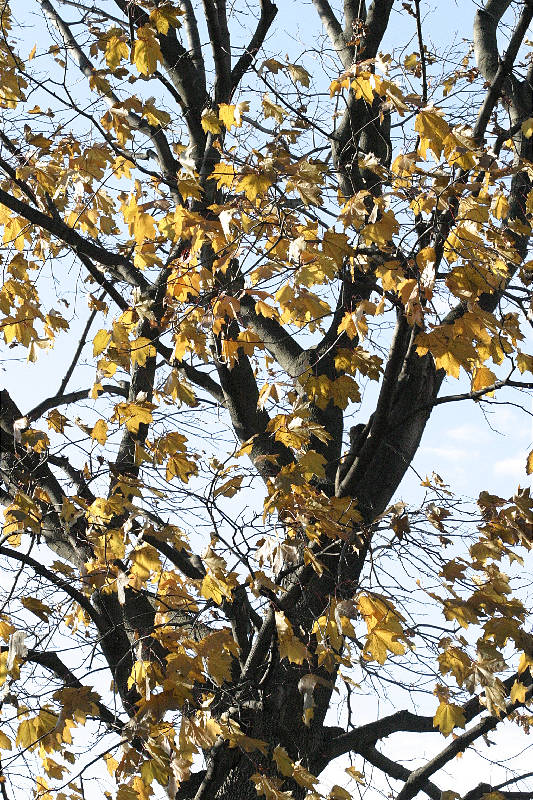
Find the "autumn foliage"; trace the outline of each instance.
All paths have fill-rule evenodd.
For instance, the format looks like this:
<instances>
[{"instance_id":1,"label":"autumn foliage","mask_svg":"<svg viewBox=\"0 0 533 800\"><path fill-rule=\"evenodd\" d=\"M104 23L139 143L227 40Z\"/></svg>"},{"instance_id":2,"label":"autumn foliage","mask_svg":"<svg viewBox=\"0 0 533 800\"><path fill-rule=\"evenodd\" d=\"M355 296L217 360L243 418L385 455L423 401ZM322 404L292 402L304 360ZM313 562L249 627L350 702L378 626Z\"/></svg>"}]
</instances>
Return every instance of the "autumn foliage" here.
<instances>
[{"instance_id":1,"label":"autumn foliage","mask_svg":"<svg viewBox=\"0 0 533 800\"><path fill-rule=\"evenodd\" d=\"M524 403L533 370L530 340L532 293L533 64L530 47L531 0L487 0L472 12L472 44L429 43L424 2L344 0L343 13L325 0L295 1L289 45L273 0L101 0L27 0L2 4L0 48L0 222L2 274L0 330L7 358L1 394L0 499L5 507L0 552L3 574L0 610L0 791L4 800L25 796L53 800L172 798L176 800L347 800L355 794L454 799L462 793L449 777L457 756L502 729L529 732L533 658L530 598L524 585L532 539L533 507L529 490L519 487L511 498L482 492L476 507L457 497L437 472L421 478L424 499L412 507L399 500L398 489L415 456L428 421L445 404ZM531 797L519 766L501 786L474 774L465 800ZM395 709L362 718L356 698L385 698ZM391 735L413 736L415 762L396 756ZM333 786L318 779L330 762L346 755ZM524 485L533 470L533 452L524 466ZM296 38L299 12L310 18ZM18 360L28 362L22 384Z\"/></svg>"}]
</instances>

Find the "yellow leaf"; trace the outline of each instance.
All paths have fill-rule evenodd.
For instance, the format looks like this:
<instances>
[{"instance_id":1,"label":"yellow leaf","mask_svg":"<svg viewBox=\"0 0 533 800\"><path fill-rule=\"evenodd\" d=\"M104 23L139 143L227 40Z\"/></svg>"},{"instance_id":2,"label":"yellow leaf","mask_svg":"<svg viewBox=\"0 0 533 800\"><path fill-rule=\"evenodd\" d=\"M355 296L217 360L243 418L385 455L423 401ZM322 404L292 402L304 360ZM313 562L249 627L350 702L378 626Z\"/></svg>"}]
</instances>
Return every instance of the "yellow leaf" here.
<instances>
[{"instance_id":1,"label":"yellow leaf","mask_svg":"<svg viewBox=\"0 0 533 800\"><path fill-rule=\"evenodd\" d=\"M529 475L533 474L533 450L531 450L528 455L526 465L526 471L527 475Z\"/></svg>"},{"instance_id":2,"label":"yellow leaf","mask_svg":"<svg viewBox=\"0 0 533 800\"><path fill-rule=\"evenodd\" d=\"M510 694L510 698L512 703L524 703L526 698L526 694L527 688L524 684L516 680L515 680L512 686Z\"/></svg>"},{"instance_id":3,"label":"yellow leaf","mask_svg":"<svg viewBox=\"0 0 533 800\"><path fill-rule=\"evenodd\" d=\"M15 633L16 629L13 625L0 619L0 637L7 643L11 634Z\"/></svg>"},{"instance_id":4,"label":"yellow leaf","mask_svg":"<svg viewBox=\"0 0 533 800\"><path fill-rule=\"evenodd\" d=\"M129 49L126 41L116 36L111 36L106 44L105 55L107 66L113 71L115 71L119 65L122 59L127 59L129 55Z\"/></svg>"},{"instance_id":5,"label":"yellow leaf","mask_svg":"<svg viewBox=\"0 0 533 800\"><path fill-rule=\"evenodd\" d=\"M70 425L68 419L56 409L52 409L47 416L47 420L49 428L59 433L63 433L65 428Z\"/></svg>"},{"instance_id":6,"label":"yellow leaf","mask_svg":"<svg viewBox=\"0 0 533 800\"><path fill-rule=\"evenodd\" d=\"M223 580L208 572L202 581L200 592L204 598L213 600L219 606L222 602L222 598L225 597L230 600L232 596L232 587Z\"/></svg>"},{"instance_id":7,"label":"yellow leaf","mask_svg":"<svg viewBox=\"0 0 533 800\"><path fill-rule=\"evenodd\" d=\"M167 379L164 388L165 393L170 395L179 407L183 403L194 408L197 404L196 396L186 381L181 379L177 371L178 370L173 370Z\"/></svg>"},{"instance_id":8,"label":"yellow leaf","mask_svg":"<svg viewBox=\"0 0 533 800\"><path fill-rule=\"evenodd\" d=\"M110 332L104 329L100 329L93 340L93 356L97 356L105 351L111 339L111 335Z\"/></svg>"},{"instance_id":9,"label":"yellow leaf","mask_svg":"<svg viewBox=\"0 0 533 800\"><path fill-rule=\"evenodd\" d=\"M362 595L358 598L357 607L367 624L368 633L363 653L365 659L370 660L374 659L383 665L389 651L400 656L405 652L405 646L398 640L404 636L400 620L401 616L395 611L390 602L376 595Z\"/></svg>"},{"instance_id":10,"label":"yellow leaf","mask_svg":"<svg viewBox=\"0 0 533 800\"><path fill-rule=\"evenodd\" d=\"M31 61L35 57L37 45L35 43L34 45L28 56L28 61Z\"/></svg>"},{"instance_id":11,"label":"yellow leaf","mask_svg":"<svg viewBox=\"0 0 533 800\"><path fill-rule=\"evenodd\" d=\"M162 62L163 59L159 44L155 36L153 31L149 26L145 25L137 29L137 38L135 42L133 53L133 60L140 73L146 75L150 75L154 73L157 67L157 61Z\"/></svg>"},{"instance_id":12,"label":"yellow leaf","mask_svg":"<svg viewBox=\"0 0 533 800\"><path fill-rule=\"evenodd\" d=\"M251 776L250 780L254 783L257 794L266 796L266 800L291 800L294 796L292 792L282 791L278 788L281 784L279 779L265 776L265 774L255 773Z\"/></svg>"},{"instance_id":13,"label":"yellow leaf","mask_svg":"<svg viewBox=\"0 0 533 800\"><path fill-rule=\"evenodd\" d=\"M307 649L303 643L297 638L293 631L292 625L283 612L276 611L275 616L280 659L287 658L291 663L302 664L309 656Z\"/></svg>"},{"instance_id":14,"label":"yellow leaf","mask_svg":"<svg viewBox=\"0 0 533 800\"><path fill-rule=\"evenodd\" d=\"M278 319L278 312L273 308L260 299L255 305L255 309L256 313L268 318Z\"/></svg>"},{"instance_id":15,"label":"yellow leaf","mask_svg":"<svg viewBox=\"0 0 533 800\"><path fill-rule=\"evenodd\" d=\"M154 406L148 403L140 404L134 402L130 403L125 402L117 404L113 415L110 421L117 421L121 424L125 424L128 431L132 433L137 433L141 424L149 425L152 420L152 410Z\"/></svg>"},{"instance_id":16,"label":"yellow leaf","mask_svg":"<svg viewBox=\"0 0 533 800\"><path fill-rule=\"evenodd\" d=\"M240 115L236 114L236 105L232 105L223 103L219 105L219 113L218 115L219 119L227 130L230 130L232 126L240 127L242 123L240 119Z\"/></svg>"},{"instance_id":17,"label":"yellow leaf","mask_svg":"<svg viewBox=\"0 0 533 800\"><path fill-rule=\"evenodd\" d=\"M365 225L362 231L363 236L369 245L375 244L384 246L391 241L393 237L399 230L399 224L392 210L388 210L382 213L377 222Z\"/></svg>"},{"instance_id":18,"label":"yellow leaf","mask_svg":"<svg viewBox=\"0 0 533 800\"><path fill-rule=\"evenodd\" d=\"M250 173L240 178L237 185L237 190L244 192L246 196L250 201L254 201L258 195L265 195L273 182L273 177L268 173L256 174L258 173Z\"/></svg>"},{"instance_id":19,"label":"yellow leaf","mask_svg":"<svg viewBox=\"0 0 533 800\"><path fill-rule=\"evenodd\" d=\"M48 791L49 787L48 782L41 776L36 776L36 796L41 800L53 800L52 794Z\"/></svg>"},{"instance_id":20,"label":"yellow leaf","mask_svg":"<svg viewBox=\"0 0 533 800\"><path fill-rule=\"evenodd\" d=\"M468 655L456 647L447 647L445 651L438 656L439 669L444 676L451 671L460 686L462 685L465 679L472 671L472 661Z\"/></svg>"},{"instance_id":21,"label":"yellow leaf","mask_svg":"<svg viewBox=\"0 0 533 800\"><path fill-rule=\"evenodd\" d=\"M0 732L0 749L5 750L10 750L12 749L12 745L10 740L1 730Z\"/></svg>"},{"instance_id":22,"label":"yellow leaf","mask_svg":"<svg viewBox=\"0 0 533 800\"><path fill-rule=\"evenodd\" d=\"M21 600L22 605L41 619L46 622L50 613L53 612L51 608L38 599L33 597L23 597Z\"/></svg>"},{"instance_id":23,"label":"yellow leaf","mask_svg":"<svg viewBox=\"0 0 533 800\"><path fill-rule=\"evenodd\" d=\"M533 134L533 117L530 117L522 123L521 128L522 132L526 138L530 138Z\"/></svg>"},{"instance_id":24,"label":"yellow leaf","mask_svg":"<svg viewBox=\"0 0 533 800\"><path fill-rule=\"evenodd\" d=\"M171 116L168 112L158 109L153 102L148 101L143 105L142 115L147 119L149 123L155 127L164 127L168 126L171 120Z\"/></svg>"},{"instance_id":25,"label":"yellow leaf","mask_svg":"<svg viewBox=\"0 0 533 800\"><path fill-rule=\"evenodd\" d=\"M278 74L279 70L284 70L284 65L280 62L274 58L270 58L265 60L261 66L261 71L265 70L274 74Z\"/></svg>"},{"instance_id":26,"label":"yellow leaf","mask_svg":"<svg viewBox=\"0 0 533 800\"><path fill-rule=\"evenodd\" d=\"M300 762L295 762L294 767L293 778L299 785L307 789L312 789L315 784L318 783L318 778L308 771Z\"/></svg>"},{"instance_id":27,"label":"yellow leaf","mask_svg":"<svg viewBox=\"0 0 533 800\"><path fill-rule=\"evenodd\" d=\"M313 450L309 450L298 460L298 465L306 481L310 481L314 478L325 479L325 467L327 460L323 455Z\"/></svg>"},{"instance_id":28,"label":"yellow leaf","mask_svg":"<svg viewBox=\"0 0 533 800\"><path fill-rule=\"evenodd\" d=\"M144 544L132 551L130 558L132 562L131 573L139 577L142 582L146 581L150 577L151 573L158 573L161 569L161 565L158 552L152 545Z\"/></svg>"},{"instance_id":29,"label":"yellow leaf","mask_svg":"<svg viewBox=\"0 0 533 800\"><path fill-rule=\"evenodd\" d=\"M338 785L334 785L331 789L328 796L328 800L352 800L352 795L347 791L343 788Z\"/></svg>"},{"instance_id":30,"label":"yellow leaf","mask_svg":"<svg viewBox=\"0 0 533 800\"><path fill-rule=\"evenodd\" d=\"M118 767L119 763L110 753L106 753L103 757L105 761L109 773L112 777L114 775Z\"/></svg>"},{"instance_id":31,"label":"yellow leaf","mask_svg":"<svg viewBox=\"0 0 533 800\"><path fill-rule=\"evenodd\" d=\"M434 727L438 727L443 735L447 736L452 732L455 727L465 728L465 718L461 707L455 704L441 701L433 720Z\"/></svg>"},{"instance_id":32,"label":"yellow leaf","mask_svg":"<svg viewBox=\"0 0 533 800\"><path fill-rule=\"evenodd\" d=\"M365 784L364 775L360 771L351 766L347 768L346 767L345 772L348 773L353 780L363 785Z\"/></svg>"},{"instance_id":33,"label":"yellow leaf","mask_svg":"<svg viewBox=\"0 0 533 800\"><path fill-rule=\"evenodd\" d=\"M163 3L150 12L150 19L155 25L159 33L167 35L170 26L174 28L179 28L181 24L177 16L183 13L180 9L175 7L170 3Z\"/></svg>"},{"instance_id":34,"label":"yellow leaf","mask_svg":"<svg viewBox=\"0 0 533 800\"><path fill-rule=\"evenodd\" d=\"M475 369L471 387L473 391L478 391L484 389L489 386L492 386L496 381L496 375L487 367L482 366Z\"/></svg>"},{"instance_id":35,"label":"yellow leaf","mask_svg":"<svg viewBox=\"0 0 533 800\"><path fill-rule=\"evenodd\" d=\"M450 131L449 125L440 113L435 109L422 109L418 115L415 124L415 129L420 135L420 140L419 149L422 156L425 160L429 148L437 159L442 154L444 140Z\"/></svg>"},{"instance_id":36,"label":"yellow leaf","mask_svg":"<svg viewBox=\"0 0 533 800\"><path fill-rule=\"evenodd\" d=\"M137 204L135 198L132 198L128 206L124 210L124 216L129 225L130 232L132 232L137 243L142 244L146 239L151 240L155 238L156 233L155 222L152 216L144 211Z\"/></svg>"},{"instance_id":37,"label":"yellow leaf","mask_svg":"<svg viewBox=\"0 0 533 800\"><path fill-rule=\"evenodd\" d=\"M276 122L281 123L286 115L283 107L275 103L269 98L268 94L265 94L262 100L263 110L265 118L269 118L270 117L275 118Z\"/></svg>"},{"instance_id":38,"label":"yellow leaf","mask_svg":"<svg viewBox=\"0 0 533 800\"><path fill-rule=\"evenodd\" d=\"M155 348L147 337L141 337L131 342L131 358L132 364L139 364L140 366L144 366L148 358L153 358L156 354Z\"/></svg>"},{"instance_id":39,"label":"yellow leaf","mask_svg":"<svg viewBox=\"0 0 533 800\"><path fill-rule=\"evenodd\" d=\"M92 439L96 440L99 444L104 445L107 439L107 423L103 419L99 419L93 427L90 435Z\"/></svg>"},{"instance_id":40,"label":"yellow leaf","mask_svg":"<svg viewBox=\"0 0 533 800\"><path fill-rule=\"evenodd\" d=\"M491 206L491 211L494 217L498 219L506 219L509 213L509 203L506 197L502 192L494 196Z\"/></svg>"},{"instance_id":41,"label":"yellow leaf","mask_svg":"<svg viewBox=\"0 0 533 800\"><path fill-rule=\"evenodd\" d=\"M373 101L375 89L375 84L372 79L376 77L367 73L363 73L352 81L351 85L357 99L364 99L367 103L371 104Z\"/></svg>"},{"instance_id":42,"label":"yellow leaf","mask_svg":"<svg viewBox=\"0 0 533 800\"><path fill-rule=\"evenodd\" d=\"M221 495L231 498L238 492L241 487L243 479L243 475L235 476L227 481L215 490L214 494L214 498L215 498Z\"/></svg>"},{"instance_id":43,"label":"yellow leaf","mask_svg":"<svg viewBox=\"0 0 533 800\"><path fill-rule=\"evenodd\" d=\"M401 632L384 626L375 626L368 635L365 644L363 655L366 659L378 661L380 664L384 664L387 658L388 651L397 655L401 655L405 653L405 646L397 640Z\"/></svg>"},{"instance_id":44,"label":"yellow leaf","mask_svg":"<svg viewBox=\"0 0 533 800\"><path fill-rule=\"evenodd\" d=\"M201 124L204 132L209 133L218 134L221 130L221 126L219 118L215 112L211 109L205 109L202 114L201 120Z\"/></svg>"},{"instance_id":45,"label":"yellow leaf","mask_svg":"<svg viewBox=\"0 0 533 800\"><path fill-rule=\"evenodd\" d=\"M50 442L48 435L44 432L29 428L23 432L21 438L22 444L32 449L36 452L42 452L49 448Z\"/></svg>"},{"instance_id":46,"label":"yellow leaf","mask_svg":"<svg viewBox=\"0 0 533 800\"><path fill-rule=\"evenodd\" d=\"M292 776L294 769L294 765L287 752L282 746L276 746L273 752L273 756L278 770L281 774L287 777Z\"/></svg>"},{"instance_id":47,"label":"yellow leaf","mask_svg":"<svg viewBox=\"0 0 533 800\"><path fill-rule=\"evenodd\" d=\"M288 64L287 67L292 79L296 83L301 83L304 87L309 87L310 76L307 70L303 67L299 65L293 64Z\"/></svg>"},{"instance_id":48,"label":"yellow leaf","mask_svg":"<svg viewBox=\"0 0 533 800\"><path fill-rule=\"evenodd\" d=\"M181 453L175 453L169 457L166 467L166 480L170 481L175 477L177 477L185 483L187 483L190 476L196 474L198 470L197 465L183 454Z\"/></svg>"}]
</instances>

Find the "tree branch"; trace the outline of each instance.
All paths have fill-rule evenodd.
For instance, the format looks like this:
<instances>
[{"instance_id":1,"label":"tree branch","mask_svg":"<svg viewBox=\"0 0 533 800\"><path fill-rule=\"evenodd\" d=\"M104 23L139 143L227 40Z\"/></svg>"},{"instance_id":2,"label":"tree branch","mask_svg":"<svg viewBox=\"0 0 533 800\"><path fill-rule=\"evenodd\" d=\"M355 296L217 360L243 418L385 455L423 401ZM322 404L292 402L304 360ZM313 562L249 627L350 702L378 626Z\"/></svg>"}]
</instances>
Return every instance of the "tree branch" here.
<instances>
[{"instance_id":1,"label":"tree branch","mask_svg":"<svg viewBox=\"0 0 533 800\"><path fill-rule=\"evenodd\" d=\"M360 752L360 747L374 746L380 740L396 733L438 733L438 729L435 725L433 717L415 714L407 710L401 710L370 723L365 724L347 732L340 728L327 728L324 738L329 742L322 754L328 762L350 751ZM482 705L478 696L474 696L464 704L462 709L466 725L487 708ZM504 692L509 693L515 681L521 677L518 673L514 673L503 682Z\"/></svg>"},{"instance_id":2,"label":"tree branch","mask_svg":"<svg viewBox=\"0 0 533 800\"><path fill-rule=\"evenodd\" d=\"M382 383L374 415L367 435L353 461L351 466L338 484L337 493L339 497L351 494L356 490L357 483L366 466L367 460L376 449L388 426L388 421L394 397L397 390L397 383L407 351L409 339L412 335L412 330L408 324L404 314L400 312L398 318Z\"/></svg>"},{"instance_id":3,"label":"tree branch","mask_svg":"<svg viewBox=\"0 0 533 800\"><path fill-rule=\"evenodd\" d=\"M231 74L231 92L233 93L238 86L244 75L250 67L259 50L262 46L278 10L277 6L270 0L260 0L261 11L259 20L255 31L248 45L233 68Z\"/></svg>"},{"instance_id":4,"label":"tree branch","mask_svg":"<svg viewBox=\"0 0 533 800\"><path fill-rule=\"evenodd\" d=\"M205 75L205 68L201 44L197 22L191 0L180 0L183 11L183 25L186 34L189 47L189 56L196 69L200 81L203 77L203 93L206 94Z\"/></svg>"},{"instance_id":5,"label":"tree branch","mask_svg":"<svg viewBox=\"0 0 533 800\"><path fill-rule=\"evenodd\" d=\"M363 45L358 55L358 60L362 61L376 57L383 38L387 29L392 8L394 4L394 0L374 0L369 7L366 19L365 28L365 33Z\"/></svg>"},{"instance_id":6,"label":"tree branch","mask_svg":"<svg viewBox=\"0 0 533 800\"><path fill-rule=\"evenodd\" d=\"M78 565L87 561L93 556L92 548L75 525L71 526L64 525L59 515L64 499L62 487L50 469L46 458L24 448L15 441L13 424L24 416L7 391L0 390L0 477L4 482L9 494L14 497L22 485L26 486L28 479L44 488L51 502L37 501L42 511L41 532L49 547L61 557Z\"/></svg>"},{"instance_id":7,"label":"tree branch","mask_svg":"<svg viewBox=\"0 0 533 800\"><path fill-rule=\"evenodd\" d=\"M227 24L225 17L225 5L222 5L220 13L214 0L202 0L208 29L215 69L215 86L214 99L216 103L228 102L231 95L231 53L228 47Z\"/></svg>"},{"instance_id":8,"label":"tree branch","mask_svg":"<svg viewBox=\"0 0 533 800\"><path fill-rule=\"evenodd\" d=\"M65 405L77 402L80 400L87 399L91 390L88 388L83 390L78 390L65 394L59 393L42 401L25 415L29 422L35 421L41 417L46 411L61 405ZM102 388L102 393L113 394L128 398L128 392L126 388L119 385L106 384Z\"/></svg>"},{"instance_id":9,"label":"tree branch","mask_svg":"<svg viewBox=\"0 0 533 800\"><path fill-rule=\"evenodd\" d=\"M144 532L142 539L160 552L164 556L185 575L193 580L201 580L204 576L206 572L204 565L198 555L188 553L184 550L178 550L167 542L161 540L155 536Z\"/></svg>"},{"instance_id":10,"label":"tree branch","mask_svg":"<svg viewBox=\"0 0 533 800\"><path fill-rule=\"evenodd\" d=\"M362 749L361 754L367 761L380 770L391 777L398 780L407 780L410 774L408 769L379 752L376 747L366 747ZM441 790L434 784L429 779L421 789L433 800L441 800Z\"/></svg>"},{"instance_id":11,"label":"tree branch","mask_svg":"<svg viewBox=\"0 0 533 800\"><path fill-rule=\"evenodd\" d=\"M63 591L82 608L97 625L100 629L102 622L101 617L91 604L89 600L83 593L76 589L67 582L65 578L60 578L53 572L32 557L21 552L5 546L0 546L0 554L8 558L19 562L32 569L38 575L39 575Z\"/></svg>"},{"instance_id":12,"label":"tree branch","mask_svg":"<svg viewBox=\"0 0 533 800\"><path fill-rule=\"evenodd\" d=\"M88 689L61 660L55 652L43 652L31 649L27 655L25 661L38 664L51 671L61 679L67 688ZM98 709L99 718L112 729L116 731L122 731L124 727L124 723L109 710L100 700L94 702Z\"/></svg>"},{"instance_id":13,"label":"tree branch","mask_svg":"<svg viewBox=\"0 0 533 800\"><path fill-rule=\"evenodd\" d=\"M77 254L81 254L105 266L115 269L121 278L131 285L145 289L149 288L149 283L139 271L135 269L129 260L119 254L113 253L101 246L83 237L59 218L51 217L19 200L0 188L0 203L32 224L45 230L72 248Z\"/></svg>"},{"instance_id":14,"label":"tree branch","mask_svg":"<svg viewBox=\"0 0 533 800\"><path fill-rule=\"evenodd\" d=\"M179 164L174 157L167 139L161 127L155 127L142 117L132 112L126 112L116 94L110 89L104 96L109 108L115 113L126 118L130 126L144 134L151 140L157 153L162 171L177 202L181 199L178 192L175 177ZM50 0L38 0L44 12L58 31L65 46L74 59L83 75L90 80L95 73L95 69L77 42L69 26L61 17L51 4Z\"/></svg>"},{"instance_id":15,"label":"tree branch","mask_svg":"<svg viewBox=\"0 0 533 800\"><path fill-rule=\"evenodd\" d=\"M344 68L347 69L353 64L355 51L353 47L347 45L342 28L331 7L328 0L313 0L313 4L318 13L323 26L333 47L336 51L340 58Z\"/></svg>"},{"instance_id":16,"label":"tree branch","mask_svg":"<svg viewBox=\"0 0 533 800\"><path fill-rule=\"evenodd\" d=\"M344 0L344 36L346 43L352 40L355 32L354 27L357 20L365 21L366 17L366 7L365 0Z\"/></svg>"},{"instance_id":17,"label":"tree branch","mask_svg":"<svg viewBox=\"0 0 533 800\"><path fill-rule=\"evenodd\" d=\"M244 294L240 299L240 308L239 317L245 325L250 327L259 336L267 351L275 358L277 362L291 378L297 378L305 368L302 362L306 352L291 335L275 320L264 316L255 312L255 303L252 297Z\"/></svg>"},{"instance_id":18,"label":"tree branch","mask_svg":"<svg viewBox=\"0 0 533 800\"><path fill-rule=\"evenodd\" d=\"M479 738L495 728L502 720L523 704L515 701L515 703L508 703L501 717L491 716L486 717L468 731L458 736L436 756L428 762L425 766L411 772L396 800L411 800L425 784L428 778L454 758L467 747ZM533 686L528 686L525 703L533 694Z\"/></svg>"},{"instance_id":19,"label":"tree branch","mask_svg":"<svg viewBox=\"0 0 533 800\"><path fill-rule=\"evenodd\" d=\"M495 56L497 60L496 28L482 24L486 19L487 10L477 12L474 30L474 40L476 59L480 68L484 75L491 83L479 112L473 134L477 142L482 140L492 113L501 93L505 80L511 73L513 65L533 17L533 7L530 3L526 3L520 16L519 21L513 33L504 58L499 64L495 73L493 69ZM503 7L508 5L507 0L501 3L490 3L486 5L497 5Z\"/></svg>"},{"instance_id":20,"label":"tree branch","mask_svg":"<svg viewBox=\"0 0 533 800\"><path fill-rule=\"evenodd\" d=\"M178 39L174 28L170 26L166 35L161 34L157 35L163 57L163 65L182 100L181 108L188 128L196 159L201 158L205 146L206 136L201 126L201 111L207 100L206 91L206 81L204 69L199 70L188 53ZM130 3L129 0L114 0L115 4L128 18L130 14L134 26L143 26L150 23L149 15L138 5Z\"/></svg>"}]
</instances>

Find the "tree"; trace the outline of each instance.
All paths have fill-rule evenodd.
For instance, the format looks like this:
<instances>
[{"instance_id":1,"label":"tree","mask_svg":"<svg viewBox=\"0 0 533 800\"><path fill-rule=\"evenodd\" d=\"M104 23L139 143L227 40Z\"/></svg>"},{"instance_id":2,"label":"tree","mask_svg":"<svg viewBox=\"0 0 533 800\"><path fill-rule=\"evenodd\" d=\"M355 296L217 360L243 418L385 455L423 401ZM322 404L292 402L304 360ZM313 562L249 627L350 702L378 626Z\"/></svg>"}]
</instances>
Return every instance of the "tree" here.
<instances>
[{"instance_id":1,"label":"tree","mask_svg":"<svg viewBox=\"0 0 533 800\"><path fill-rule=\"evenodd\" d=\"M342 13L326 0L294 4L295 15L312 13L323 31L288 58L278 55L274 1L226 4L225 0L110 0L93 5L82 0L28 0L28 5L2 3L0 193L4 281L0 296L5 345L28 354L28 376L41 350L71 343L57 391L43 386L38 402L9 383L2 389L0 479L5 522L0 550L6 581L0 618L2 705L2 797L12 797L25 762L41 798L84 798L83 777L94 761L105 761L121 800L165 796L181 800L319 798L317 776L339 755L356 758L346 777L364 784L379 772L392 782L397 799L459 797L435 772L508 719L528 729L533 651L525 592L516 594L502 562L519 581L532 537L533 507L528 489L507 499L483 492L476 511L453 496L437 473L423 482L428 494L417 511L393 500L431 417L446 403L522 402L533 360L524 347L531 297L533 67L526 37L533 14L532 0L486 0L473 14L473 48L461 53L426 41L423 3L345 0ZM431 713L421 714L414 705L361 724L350 712L353 692L380 693L391 684L416 693L423 683ZM391 752L386 737L402 732L432 741L436 755L413 770ZM475 778L466 799L531 797L521 772L496 787ZM338 691L347 709L340 728L325 719ZM358 413L362 385L374 400L371 414ZM399 56L391 32L400 22L407 34ZM409 580L409 562L433 581ZM470 382L459 393L448 387L460 374ZM350 791L337 784L328 797L350 798Z\"/></svg>"}]
</instances>

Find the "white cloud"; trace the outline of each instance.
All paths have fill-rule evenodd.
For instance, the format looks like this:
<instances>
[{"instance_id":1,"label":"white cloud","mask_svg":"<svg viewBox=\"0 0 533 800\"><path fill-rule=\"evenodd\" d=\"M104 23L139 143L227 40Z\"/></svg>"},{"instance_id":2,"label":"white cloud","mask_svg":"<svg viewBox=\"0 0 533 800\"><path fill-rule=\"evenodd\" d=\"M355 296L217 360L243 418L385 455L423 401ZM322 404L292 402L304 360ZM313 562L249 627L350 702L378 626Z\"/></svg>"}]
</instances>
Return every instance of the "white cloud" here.
<instances>
[{"instance_id":1,"label":"white cloud","mask_svg":"<svg viewBox=\"0 0 533 800\"><path fill-rule=\"evenodd\" d=\"M421 448L421 452L425 455L437 456L439 458L450 460L454 462L459 467L463 461L475 458L479 458L479 452L475 450L457 447L447 446L426 446Z\"/></svg>"},{"instance_id":2,"label":"white cloud","mask_svg":"<svg viewBox=\"0 0 533 800\"><path fill-rule=\"evenodd\" d=\"M466 423L453 428L449 429L446 434L449 439L465 444L471 444L475 441L477 445L482 441L486 441L488 436L487 431L479 426L472 423Z\"/></svg>"},{"instance_id":3,"label":"white cloud","mask_svg":"<svg viewBox=\"0 0 533 800\"><path fill-rule=\"evenodd\" d=\"M495 475L513 478L524 485L526 484L526 478L525 467L526 459L525 454L520 454L519 456L511 457L497 461L493 465L492 470Z\"/></svg>"}]
</instances>

